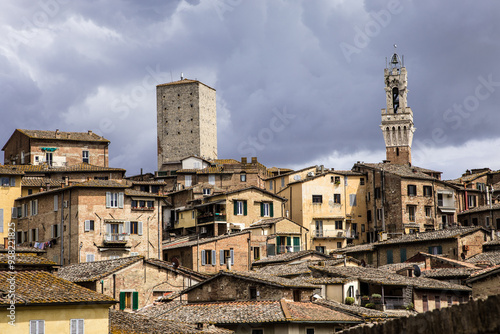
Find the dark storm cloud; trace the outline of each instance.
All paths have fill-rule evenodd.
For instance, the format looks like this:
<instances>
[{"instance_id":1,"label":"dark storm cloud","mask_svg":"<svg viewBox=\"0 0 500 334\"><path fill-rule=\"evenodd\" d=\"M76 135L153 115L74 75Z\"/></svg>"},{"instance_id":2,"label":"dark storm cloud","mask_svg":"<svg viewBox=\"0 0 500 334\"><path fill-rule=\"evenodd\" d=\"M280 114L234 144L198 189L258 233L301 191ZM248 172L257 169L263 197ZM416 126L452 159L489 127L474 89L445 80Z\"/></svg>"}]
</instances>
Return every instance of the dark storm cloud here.
<instances>
[{"instance_id":1,"label":"dark storm cloud","mask_svg":"<svg viewBox=\"0 0 500 334\"><path fill-rule=\"evenodd\" d=\"M156 170L156 115L155 84L177 80L182 71L186 77L200 80L217 89L219 156L227 158L255 155L266 165L296 166L325 161L333 167L349 168L355 160L384 159L384 145L380 128L380 109L385 107L383 72L386 57L391 57L394 43L398 44L397 52L405 55L409 86L408 105L413 109L416 129L414 140L414 162L425 167L444 169L456 176L462 169L474 167L465 159L451 167L443 165L441 148L462 146L474 139L488 141L499 139L496 129L500 116L496 111L500 101L500 71L497 64L500 30L496 17L500 4L494 1L473 2L435 1L251 1L229 0L151 1L71 1L43 0L39 2L25 1L7 1L3 3L1 33L7 37L1 44L0 101L3 106L0 139L4 144L15 128L29 128L74 131L94 130L111 140L111 165L128 169L128 174ZM498 170L500 162L492 157L480 161Z\"/></svg>"}]
</instances>

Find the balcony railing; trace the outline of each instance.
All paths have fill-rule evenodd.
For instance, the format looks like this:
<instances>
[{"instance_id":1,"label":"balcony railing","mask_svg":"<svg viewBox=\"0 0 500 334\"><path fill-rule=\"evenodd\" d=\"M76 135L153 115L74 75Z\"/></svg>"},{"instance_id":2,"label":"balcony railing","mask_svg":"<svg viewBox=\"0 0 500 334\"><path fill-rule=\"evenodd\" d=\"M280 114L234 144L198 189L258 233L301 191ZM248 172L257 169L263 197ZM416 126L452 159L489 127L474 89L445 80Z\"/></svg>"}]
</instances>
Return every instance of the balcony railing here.
<instances>
[{"instance_id":1,"label":"balcony railing","mask_svg":"<svg viewBox=\"0 0 500 334\"><path fill-rule=\"evenodd\" d=\"M358 233L350 231L334 229L319 229L313 231L313 237L316 238L353 238L357 239L358 237Z\"/></svg>"},{"instance_id":2,"label":"balcony railing","mask_svg":"<svg viewBox=\"0 0 500 334\"><path fill-rule=\"evenodd\" d=\"M391 296L384 296L384 303L385 309L390 310L399 309L403 309L405 306L403 297Z\"/></svg>"},{"instance_id":3,"label":"balcony railing","mask_svg":"<svg viewBox=\"0 0 500 334\"><path fill-rule=\"evenodd\" d=\"M290 246L292 245L287 246L283 245L278 245L277 248L277 253L279 254L293 252L299 252L301 249L300 245Z\"/></svg>"},{"instance_id":4,"label":"balcony railing","mask_svg":"<svg viewBox=\"0 0 500 334\"><path fill-rule=\"evenodd\" d=\"M211 215L203 216L198 217L197 222L198 220L198 224L200 224L212 222L216 222L220 221L221 222L225 222L226 220L226 215L222 214L218 214L216 213L215 215Z\"/></svg>"},{"instance_id":5,"label":"balcony railing","mask_svg":"<svg viewBox=\"0 0 500 334\"><path fill-rule=\"evenodd\" d=\"M104 242L107 243L116 243L120 244L123 243L127 243L129 235L130 234L124 233L106 233L104 236Z\"/></svg>"}]
</instances>

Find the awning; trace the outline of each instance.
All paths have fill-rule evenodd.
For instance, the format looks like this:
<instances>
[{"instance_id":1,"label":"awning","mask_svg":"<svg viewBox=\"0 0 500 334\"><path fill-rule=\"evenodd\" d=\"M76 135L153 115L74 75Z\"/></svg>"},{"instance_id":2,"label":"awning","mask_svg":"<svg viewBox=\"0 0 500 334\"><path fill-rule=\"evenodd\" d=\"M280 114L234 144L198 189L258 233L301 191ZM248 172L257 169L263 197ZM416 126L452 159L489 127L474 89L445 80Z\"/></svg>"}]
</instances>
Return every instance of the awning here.
<instances>
[{"instance_id":1,"label":"awning","mask_svg":"<svg viewBox=\"0 0 500 334\"><path fill-rule=\"evenodd\" d=\"M456 211L456 209L455 208L445 207L438 207L439 210L443 213L455 213Z\"/></svg>"},{"instance_id":2,"label":"awning","mask_svg":"<svg viewBox=\"0 0 500 334\"><path fill-rule=\"evenodd\" d=\"M57 150L57 148L47 147L41 147L42 152L43 151L50 152L55 152L53 151Z\"/></svg>"}]
</instances>

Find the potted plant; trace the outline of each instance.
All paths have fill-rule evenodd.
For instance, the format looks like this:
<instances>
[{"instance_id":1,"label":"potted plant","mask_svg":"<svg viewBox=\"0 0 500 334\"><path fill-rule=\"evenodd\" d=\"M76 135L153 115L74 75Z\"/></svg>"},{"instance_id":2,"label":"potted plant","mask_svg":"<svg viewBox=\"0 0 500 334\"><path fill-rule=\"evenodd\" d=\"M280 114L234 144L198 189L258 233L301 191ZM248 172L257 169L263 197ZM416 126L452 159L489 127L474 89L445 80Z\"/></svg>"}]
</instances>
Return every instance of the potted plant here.
<instances>
[{"instance_id":1,"label":"potted plant","mask_svg":"<svg viewBox=\"0 0 500 334\"><path fill-rule=\"evenodd\" d=\"M349 305L353 305L355 301L356 300L352 297L346 297L345 300L345 304Z\"/></svg>"},{"instance_id":2,"label":"potted plant","mask_svg":"<svg viewBox=\"0 0 500 334\"><path fill-rule=\"evenodd\" d=\"M372 302L376 304L379 304L381 301L381 295L379 294L374 293L371 297L372 297Z\"/></svg>"},{"instance_id":3,"label":"potted plant","mask_svg":"<svg viewBox=\"0 0 500 334\"><path fill-rule=\"evenodd\" d=\"M375 309L375 304L373 303L367 303L365 306L366 308Z\"/></svg>"},{"instance_id":4,"label":"potted plant","mask_svg":"<svg viewBox=\"0 0 500 334\"><path fill-rule=\"evenodd\" d=\"M370 302L370 297L367 295L365 295L361 297L361 305L364 306Z\"/></svg>"}]
</instances>

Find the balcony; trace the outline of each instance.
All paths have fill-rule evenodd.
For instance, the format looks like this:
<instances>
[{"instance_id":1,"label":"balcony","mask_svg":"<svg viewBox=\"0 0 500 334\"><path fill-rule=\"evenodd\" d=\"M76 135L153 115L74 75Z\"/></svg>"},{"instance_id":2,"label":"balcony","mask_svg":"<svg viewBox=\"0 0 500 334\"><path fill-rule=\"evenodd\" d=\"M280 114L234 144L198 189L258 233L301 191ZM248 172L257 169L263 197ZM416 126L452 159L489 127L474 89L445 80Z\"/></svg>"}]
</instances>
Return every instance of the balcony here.
<instances>
[{"instance_id":1,"label":"balcony","mask_svg":"<svg viewBox=\"0 0 500 334\"><path fill-rule=\"evenodd\" d=\"M226 220L226 214L216 213L214 214L206 214L198 217L197 219L197 223L200 224L215 222L225 222Z\"/></svg>"},{"instance_id":2,"label":"balcony","mask_svg":"<svg viewBox=\"0 0 500 334\"><path fill-rule=\"evenodd\" d=\"M356 232L346 231L347 230L329 229L319 229L313 231L313 238L346 238L357 239L359 236Z\"/></svg>"},{"instance_id":3,"label":"balcony","mask_svg":"<svg viewBox=\"0 0 500 334\"><path fill-rule=\"evenodd\" d=\"M104 235L104 243L109 245L112 244L119 245L123 245L127 243L129 236L129 234L125 233L107 233L105 234Z\"/></svg>"}]
</instances>

